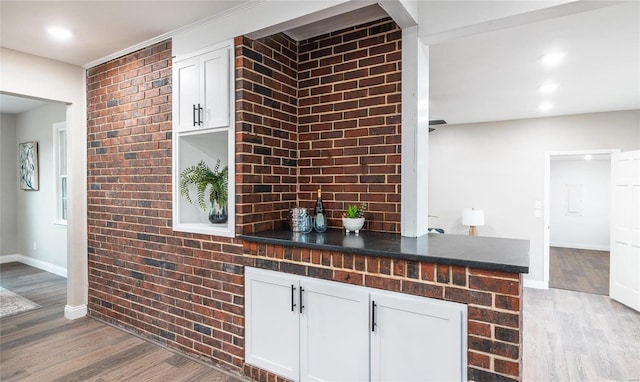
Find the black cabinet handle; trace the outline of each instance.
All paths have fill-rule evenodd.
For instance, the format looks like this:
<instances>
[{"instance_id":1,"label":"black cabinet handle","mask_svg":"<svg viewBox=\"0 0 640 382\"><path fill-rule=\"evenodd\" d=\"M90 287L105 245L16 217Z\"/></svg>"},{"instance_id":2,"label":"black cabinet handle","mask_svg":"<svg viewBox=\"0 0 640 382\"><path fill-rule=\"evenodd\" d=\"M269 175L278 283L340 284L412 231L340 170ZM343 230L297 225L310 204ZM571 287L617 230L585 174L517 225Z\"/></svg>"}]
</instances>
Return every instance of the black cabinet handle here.
<instances>
[{"instance_id":1,"label":"black cabinet handle","mask_svg":"<svg viewBox=\"0 0 640 382\"><path fill-rule=\"evenodd\" d=\"M299 312L302 313L303 311L304 306L303 303L303 294L304 290L301 286L300 288L300 298L299 296L300 307Z\"/></svg>"},{"instance_id":2,"label":"black cabinet handle","mask_svg":"<svg viewBox=\"0 0 640 382\"><path fill-rule=\"evenodd\" d=\"M198 105L198 125L202 125L203 121L202 120L202 113L203 109L199 103Z\"/></svg>"},{"instance_id":3,"label":"black cabinet handle","mask_svg":"<svg viewBox=\"0 0 640 382\"><path fill-rule=\"evenodd\" d=\"M198 123L196 119L196 113L197 109L195 103L193 106L193 126L199 125L198 124Z\"/></svg>"},{"instance_id":4,"label":"black cabinet handle","mask_svg":"<svg viewBox=\"0 0 640 382\"><path fill-rule=\"evenodd\" d=\"M293 312L296 305L294 301L294 293L296 289L294 285L292 283L291 288L291 311Z\"/></svg>"},{"instance_id":5,"label":"black cabinet handle","mask_svg":"<svg viewBox=\"0 0 640 382\"><path fill-rule=\"evenodd\" d=\"M376 323L375 318L376 309L376 305L375 301L372 301L372 312L371 327L371 331L374 332L375 332Z\"/></svg>"}]
</instances>

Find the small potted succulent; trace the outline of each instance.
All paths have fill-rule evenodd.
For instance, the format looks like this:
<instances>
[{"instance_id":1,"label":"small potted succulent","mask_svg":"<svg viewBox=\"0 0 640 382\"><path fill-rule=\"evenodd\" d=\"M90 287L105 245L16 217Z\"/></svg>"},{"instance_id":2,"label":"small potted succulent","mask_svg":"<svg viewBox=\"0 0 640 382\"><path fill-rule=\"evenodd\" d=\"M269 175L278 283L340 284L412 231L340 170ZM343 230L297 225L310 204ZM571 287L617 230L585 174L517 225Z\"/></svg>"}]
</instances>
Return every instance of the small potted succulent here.
<instances>
[{"instance_id":1,"label":"small potted succulent","mask_svg":"<svg viewBox=\"0 0 640 382\"><path fill-rule=\"evenodd\" d=\"M359 230L363 227L365 220L364 214L366 210L367 206L365 203L361 203L360 206L356 205L348 205L347 208L343 214L342 221L347 234L353 231L357 235L359 234Z\"/></svg>"},{"instance_id":2,"label":"small potted succulent","mask_svg":"<svg viewBox=\"0 0 640 382\"><path fill-rule=\"evenodd\" d=\"M214 224L219 224L227 222L228 218L227 206L228 202L228 165L220 169L220 160L218 159L213 170L202 160L196 165L186 168L181 172L180 177L179 186L181 195L190 203L194 204L189 193L189 185L196 185L198 205L205 211L209 210L209 221ZM208 200L205 200L205 193L209 189Z\"/></svg>"}]
</instances>

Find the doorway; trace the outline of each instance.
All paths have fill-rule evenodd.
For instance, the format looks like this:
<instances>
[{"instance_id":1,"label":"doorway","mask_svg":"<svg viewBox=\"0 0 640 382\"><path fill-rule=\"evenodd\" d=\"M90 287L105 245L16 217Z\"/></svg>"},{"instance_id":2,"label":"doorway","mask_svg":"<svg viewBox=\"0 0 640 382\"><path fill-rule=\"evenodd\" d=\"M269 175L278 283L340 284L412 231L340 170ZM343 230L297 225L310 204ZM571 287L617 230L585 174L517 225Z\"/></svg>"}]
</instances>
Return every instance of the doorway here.
<instances>
[{"instance_id":1,"label":"doorway","mask_svg":"<svg viewBox=\"0 0 640 382\"><path fill-rule=\"evenodd\" d=\"M611 166L611 154L620 150L586 150L580 151L547 153L545 159L545 170L544 259L544 282L546 287L572 290L582 292L609 295L611 187L610 188Z\"/></svg>"}]
</instances>

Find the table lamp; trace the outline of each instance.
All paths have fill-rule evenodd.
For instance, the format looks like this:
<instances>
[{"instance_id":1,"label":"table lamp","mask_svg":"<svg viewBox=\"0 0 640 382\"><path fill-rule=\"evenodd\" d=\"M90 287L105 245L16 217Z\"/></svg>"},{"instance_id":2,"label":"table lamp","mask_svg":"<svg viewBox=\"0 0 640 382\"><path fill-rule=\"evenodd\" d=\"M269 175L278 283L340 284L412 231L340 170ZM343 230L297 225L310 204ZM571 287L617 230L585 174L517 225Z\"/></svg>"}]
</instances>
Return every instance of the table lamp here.
<instances>
[{"instance_id":1,"label":"table lamp","mask_svg":"<svg viewBox=\"0 0 640 382\"><path fill-rule=\"evenodd\" d=\"M476 227L484 225L484 210L471 208L464 208L462 214L462 224L468 226L469 226L469 236L477 236L477 232Z\"/></svg>"}]
</instances>

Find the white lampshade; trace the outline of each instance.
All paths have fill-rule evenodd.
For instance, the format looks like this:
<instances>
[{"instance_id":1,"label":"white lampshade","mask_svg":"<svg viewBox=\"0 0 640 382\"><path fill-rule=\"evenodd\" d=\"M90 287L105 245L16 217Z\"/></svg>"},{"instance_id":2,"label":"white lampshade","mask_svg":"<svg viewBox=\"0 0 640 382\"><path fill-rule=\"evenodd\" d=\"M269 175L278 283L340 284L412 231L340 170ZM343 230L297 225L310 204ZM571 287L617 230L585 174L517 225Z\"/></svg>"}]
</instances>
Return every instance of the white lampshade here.
<instances>
[{"instance_id":1,"label":"white lampshade","mask_svg":"<svg viewBox=\"0 0 640 382\"><path fill-rule=\"evenodd\" d=\"M484 225L484 210L480 209L468 208L464 208L462 215L462 224L468 226L474 226L476 227Z\"/></svg>"}]
</instances>

